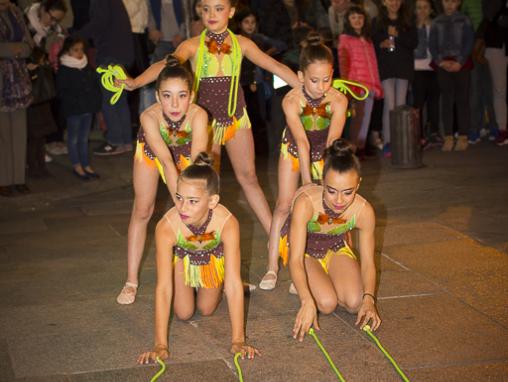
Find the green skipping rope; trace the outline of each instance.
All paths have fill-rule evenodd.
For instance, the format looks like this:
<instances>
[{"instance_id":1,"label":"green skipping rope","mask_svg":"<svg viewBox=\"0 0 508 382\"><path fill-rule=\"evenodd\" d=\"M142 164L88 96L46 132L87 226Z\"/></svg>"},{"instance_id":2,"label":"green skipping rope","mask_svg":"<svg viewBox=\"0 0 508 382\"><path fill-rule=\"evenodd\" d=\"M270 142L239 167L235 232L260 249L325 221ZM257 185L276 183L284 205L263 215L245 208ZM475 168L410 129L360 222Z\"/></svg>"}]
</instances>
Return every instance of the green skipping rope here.
<instances>
[{"instance_id":1,"label":"green skipping rope","mask_svg":"<svg viewBox=\"0 0 508 382\"><path fill-rule=\"evenodd\" d=\"M103 87L109 91L114 93L110 100L110 104L113 105L117 102L121 95L124 88L125 88L125 84L123 84L119 87L114 83L115 79L125 80L127 77L122 67L118 65L107 65L109 66L106 68L99 67L95 70L101 75L101 83Z\"/></svg>"},{"instance_id":2,"label":"green skipping rope","mask_svg":"<svg viewBox=\"0 0 508 382\"><path fill-rule=\"evenodd\" d=\"M401 378L404 382L409 382L409 380L393 358L381 344L377 337L372 333L371 328L368 324L363 327L363 331L365 331L370 338L374 341L377 346L386 357L391 363Z\"/></svg>"},{"instance_id":3,"label":"green skipping rope","mask_svg":"<svg viewBox=\"0 0 508 382\"><path fill-rule=\"evenodd\" d=\"M309 332L308 332L314 339L319 348L324 355L333 371L334 371L337 377L341 382L345 382L344 378L335 365L332 360L330 356L322 344L318 337L313 328L310 328Z\"/></svg>"},{"instance_id":4,"label":"green skipping rope","mask_svg":"<svg viewBox=\"0 0 508 382\"><path fill-rule=\"evenodd\" d=\"M156 360L159 364L161 367L159 371L151 378L150 382L154 382L157 381L160 376L164 373L166 369L166 365L164 361L163 361L158 357L157 356Z\"/></svg>"},{"instance_id":5,"label":"green skipping rope","mask_svg":"<svg viewBox=\"0 0 508 382\"><path fill-rule=\"evenodd\" d=\"M234 359L234 363L238 374L239 380L241 382L243 382L243 377L242 370L239 363L239 359L243 353L239 352L235 354Z\"/></svg>"}]
</instances>

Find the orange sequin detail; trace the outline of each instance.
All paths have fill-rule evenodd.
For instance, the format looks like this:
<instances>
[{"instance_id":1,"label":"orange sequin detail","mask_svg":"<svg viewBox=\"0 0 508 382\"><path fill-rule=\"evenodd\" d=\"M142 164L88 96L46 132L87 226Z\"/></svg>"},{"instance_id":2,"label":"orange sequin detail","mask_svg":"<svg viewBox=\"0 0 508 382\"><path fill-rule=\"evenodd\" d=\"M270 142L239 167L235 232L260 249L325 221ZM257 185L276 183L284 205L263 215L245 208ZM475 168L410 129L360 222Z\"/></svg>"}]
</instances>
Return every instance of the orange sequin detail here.
<instances>
[{"instance_id":1,"label":"orange sequin detail","mask_svg":"<svg viewBox=\"0 0 508 382\"><path fill-rule=\"evenodd\" d=\"M317 115L321 117L325 118L329 117L326 109L327 105L327 103L324 104L322 104L316 108L313 107L307 104L305 106L302 113L305 116L313 115Z\"/></svg>"},{"instance_id":2,"label":"orange sequin detail","mask_svg":"<svg viewBox=\"0 0 508 382\"><path fill-rule=\"evenodd\" d=\"M192 242L196 242L210 241L215 239L215 231L211 231L213 232L204 233L204 234L193 235L186 238L187 241Z\"/></svg>"},{"instance_id":3,"label":"orange sequin detail","mask_svg":"<svg viewBox=\"0 0 508 382\"><path fill-rule=\"evenodd\" d=\"M209 53L214 54L230 54L231 52L231 46L225 43L224 43L220 45L213 39L211 39L206 42L205 43L208 49Z\"/></svg>"}]
</instances>

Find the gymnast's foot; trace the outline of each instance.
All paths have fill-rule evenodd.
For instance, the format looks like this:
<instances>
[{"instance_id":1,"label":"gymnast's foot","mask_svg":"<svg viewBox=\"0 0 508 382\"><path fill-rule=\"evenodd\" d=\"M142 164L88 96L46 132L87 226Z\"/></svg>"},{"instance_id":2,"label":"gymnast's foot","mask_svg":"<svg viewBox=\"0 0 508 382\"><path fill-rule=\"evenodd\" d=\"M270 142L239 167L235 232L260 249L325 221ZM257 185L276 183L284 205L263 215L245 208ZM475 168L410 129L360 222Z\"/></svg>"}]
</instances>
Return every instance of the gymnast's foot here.
<instances>
[{"instance_id":1,"label":"gymnast's foot","mask_svg":"<svg viewBox=\"0 0 508 382\"><path fill-rule=\"evenodd\" d=\"M277 280L277 272L269 269L263 277L259 285L260 288L264 290L272 290L275 288Z\"/></svg>"},{"instance_id":2,"label":"gymnast's foot","mask_svg":"<svg viewBox=\"0 0 508 382\"><path fill-rule=\"evenodd\" d=\"M134 302L136 297L138 285L130 282L126 282L122 290L118 296L116 300L118 304L126 305L131 304Z\"/></svg>"}]
</instances>

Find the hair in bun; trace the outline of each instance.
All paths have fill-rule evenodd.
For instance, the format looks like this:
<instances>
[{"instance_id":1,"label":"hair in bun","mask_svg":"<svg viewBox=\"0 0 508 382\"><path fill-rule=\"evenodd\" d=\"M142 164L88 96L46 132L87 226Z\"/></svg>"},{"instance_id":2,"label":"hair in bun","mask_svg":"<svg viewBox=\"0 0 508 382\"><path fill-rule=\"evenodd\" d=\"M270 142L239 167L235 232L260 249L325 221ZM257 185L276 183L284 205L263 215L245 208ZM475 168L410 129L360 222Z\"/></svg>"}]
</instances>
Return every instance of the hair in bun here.
<instances>
[{"instance_id":1,"label":"hair in bun","mask_svg":"<svg viewBox=\"0 0 508 382\"><path fill-rule=\"evenodd\" d=\"M303 49L301 50L299 62L300 64L300 70L304 71L308 66L316 61L324 61L330 63L332 66L334 61L332 52L323 42L322 36L316 31L312 31L308 33L306 38L303 42Z\"/></svg>"},{"instance_id":2,"label":"hair in bun","mask_svg":"<svg viewBox=\"0 0 508 382\"><path fill-rule=\"evenodd\" d=\"M349 142L342 138L335 140L325 151L325 160L323 172L323 179L330 168L340 173L346 172L352 170L356 171L360 176L360 164L358 159L354 153L353 146Z\"/></svg>"},{"instance_id":3,"label":"hair in bun","mask_svg":"<svg viewBox=\"0 0 508 382\"><path fill-rule=\"evenodd\" d=\"M187 83L190 91L193 86L193 75L190 70L189 70L179 62L178 58L171 54L166 56L166 64L164 68L160 73L157 79L155 86L156 90L159 90L162 82L168 79L179 78Z\"/></svg>"},{"instance_id":4,"label":"hair in bun","mask_svg":"<svg viewBox=\"0 0 508 382\"><path fill-rule=\"evenodd\" d=\"M196 180L206 180L207 190L210 195L219 194L219 178L212 166L213 162L212 158L205 152L200 152L196 158L194 163L184 169L180 175L181 178Z\"/></svg>"}]
</instances>

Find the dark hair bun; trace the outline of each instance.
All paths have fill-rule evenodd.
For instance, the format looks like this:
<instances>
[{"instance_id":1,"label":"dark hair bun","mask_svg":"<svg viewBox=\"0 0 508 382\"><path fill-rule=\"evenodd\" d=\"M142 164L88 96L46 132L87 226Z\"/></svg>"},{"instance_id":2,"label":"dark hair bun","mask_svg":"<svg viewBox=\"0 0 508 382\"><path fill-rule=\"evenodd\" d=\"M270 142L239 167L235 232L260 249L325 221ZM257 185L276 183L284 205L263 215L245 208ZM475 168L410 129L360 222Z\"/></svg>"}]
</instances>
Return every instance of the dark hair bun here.
<instances>
[{"instance_id":1,"label":"dark hair bun","mask_svg":"<svg viewBox=\"0 0 508 382\"><path fill-rule=\"evenodd\" d=\"M309 32L306 38L306 42L307 46L318 46L322 44L323 42L322 37L319 33L315 31L310 31L312 32Z\"/></svg>"},{"instance_id":2,"label":"dark hair bun","mask_svg":"<svg viewBox=\"0 0 508 382\"><path fill-rule=\"evenodd\" d=\"M180 65L179 59L174 56L175 55L170 54L166 56L166 67L175 67Z\"/></svg>"},{"instance_id":3,"label":"dark hair bun","mask_svg":"<svg viewBox=\"0 0 508 382\"><path fill-rule=\"evenodd\" d=\"M200 152L196 158L194 162L195 165L200 166L210 166L210 168L213 164L213 160L209 155L208 153L204 152Z\"/></svg>"},{"instance_id":4,"label":"dark hair bun","mask_svg":"<svg viewBox=\"0 0 508 382\"><path fill-rule=\"evenodd\" d=\"M352 145L346 140L342 138L334 140L332 144L332 145L328 147L327 151L329 156L341 157L350 156L354 154L354 151Z\"/></svg>"}]
</instances>

